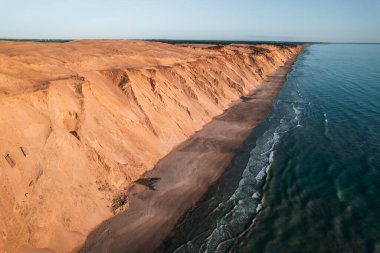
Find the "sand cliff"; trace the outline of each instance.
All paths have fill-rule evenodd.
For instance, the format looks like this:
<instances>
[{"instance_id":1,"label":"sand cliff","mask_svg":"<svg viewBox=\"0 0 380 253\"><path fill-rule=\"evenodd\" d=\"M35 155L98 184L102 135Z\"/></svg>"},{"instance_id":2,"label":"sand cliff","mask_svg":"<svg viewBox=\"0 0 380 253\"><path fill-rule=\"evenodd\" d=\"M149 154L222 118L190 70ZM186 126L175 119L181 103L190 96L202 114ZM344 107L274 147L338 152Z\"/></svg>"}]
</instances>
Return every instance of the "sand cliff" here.
<instances>
[{"instance_id":1,"label":"sand cliff","mask_svg":"<svg viewBox=\"0 0 380 253\"><path fill-rule=\"evenodd\" d=\"M0 42L0 194L0 252L30 251L34 248L46 249L41 252L69 252L84 242L89 232L97 225L117 212L128 207L128 198L124 195L126 187L153 166L175 146L188 138L242 95L253 89L270 73L299 51L301 47L282 47L267 45L254 46L236 45L209 47L198 47L138 41L88 41L84 40L65 43Z\"/></svg>"}]
</instances>

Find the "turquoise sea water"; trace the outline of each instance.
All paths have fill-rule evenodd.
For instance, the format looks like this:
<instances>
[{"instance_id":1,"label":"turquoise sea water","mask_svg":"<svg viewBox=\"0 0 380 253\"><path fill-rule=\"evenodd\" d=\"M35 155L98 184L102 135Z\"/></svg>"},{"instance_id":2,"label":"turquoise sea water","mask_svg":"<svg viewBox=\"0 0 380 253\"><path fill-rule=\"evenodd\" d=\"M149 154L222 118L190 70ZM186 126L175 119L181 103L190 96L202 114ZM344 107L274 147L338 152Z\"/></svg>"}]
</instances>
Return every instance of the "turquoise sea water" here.
<instances>
[{"instance_id":1,"label":"turquoise sea water","mask_svg":"<svg viewBox=\"0 0 380 253\"><path fill-rule=\"evenodd\" d=\"M239 151L231 166L215 185L211 187L205 197L180 225L171 239L167 242L165 252L322 252L380 252L380 45L325 44L308 46L295 64L274 104L273 114L255 130Z\"/></svg>"}]
</instances>

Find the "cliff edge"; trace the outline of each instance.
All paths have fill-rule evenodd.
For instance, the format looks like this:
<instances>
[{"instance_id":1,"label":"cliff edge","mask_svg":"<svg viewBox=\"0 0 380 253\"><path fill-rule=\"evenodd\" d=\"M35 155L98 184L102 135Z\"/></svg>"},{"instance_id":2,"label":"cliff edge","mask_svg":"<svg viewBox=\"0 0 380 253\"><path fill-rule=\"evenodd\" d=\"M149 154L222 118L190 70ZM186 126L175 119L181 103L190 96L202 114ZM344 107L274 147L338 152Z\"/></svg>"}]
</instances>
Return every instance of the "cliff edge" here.
<instances>
[{"instance_id":1,"label":"cliff edge","mask_svg":"<svg viewBox=\"0 0 380 253\"><path fill-rule=\"evenodd\" d=\"M209 46L175 45L153 42L116 40L83 40L64 43L16 42L0 42L0 188L0 252L46 252L70 252L83 243L91 230L114 214L128 208L127 187L172 150L177 145L199 130L214 117L221 114L231 103L247 92L253 90L272 72L301 50L301 46L247 45Z\"/></svg>"}]
</instances>

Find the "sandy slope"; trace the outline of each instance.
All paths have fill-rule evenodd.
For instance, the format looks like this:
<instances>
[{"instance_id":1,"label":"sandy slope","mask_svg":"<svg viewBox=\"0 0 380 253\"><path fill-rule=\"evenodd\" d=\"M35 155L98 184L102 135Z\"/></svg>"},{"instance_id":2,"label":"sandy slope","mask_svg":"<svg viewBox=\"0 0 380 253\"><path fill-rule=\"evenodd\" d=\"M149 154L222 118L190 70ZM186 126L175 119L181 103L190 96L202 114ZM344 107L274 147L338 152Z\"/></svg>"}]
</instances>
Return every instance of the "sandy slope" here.
<instances>
[{"instance_id":1,"label":"sandy slope","mask_svg":"<svg viewBox=\"0 0 380 253\"><path fill-rule=\"evenodd\" d=\"M273 73L256 89L249 95L250 99L239 100L235 102L221 115L216 117L210 122L184 142L177 146L151 170L144 174L144 177L161 179L154 183L155 191L137 184L132 184L129 189L129 209L103 222L89 235L79 251L81 253L127 253L142 252L146 253L163 251L165 239L170 244L170 234L175 231L175 227L181 220L185 213L193 207L227 168L238 149L251 133L253 129L268 116L272 108L273 100L278 94L295 59L294 57ZM227 252L233 240L228 240L214 246L222 252Z\"/></svg>"},{"instance_id":2,"label":"sandy slope","mask_svg":"<svg viewBox=\"0 0 380 253\"><path fill-rule=\"evenodd\" d=\"M87 235L99 223L113 215L112 200L123 194L125 188L143 173L151 168L176 145L183 141L228 107L229 103L258 85L262 79L300 49L265 45L256 47L236 46L205 48L172 45L154 42L130 41L93 41L85 40L66 43L0 42L0 195L0 251L11 252L34 252L33 248L45 249L36 252L69 252L84 242ZM128 203L118 209L127 208Z\"/></svg>"}]
</instances>

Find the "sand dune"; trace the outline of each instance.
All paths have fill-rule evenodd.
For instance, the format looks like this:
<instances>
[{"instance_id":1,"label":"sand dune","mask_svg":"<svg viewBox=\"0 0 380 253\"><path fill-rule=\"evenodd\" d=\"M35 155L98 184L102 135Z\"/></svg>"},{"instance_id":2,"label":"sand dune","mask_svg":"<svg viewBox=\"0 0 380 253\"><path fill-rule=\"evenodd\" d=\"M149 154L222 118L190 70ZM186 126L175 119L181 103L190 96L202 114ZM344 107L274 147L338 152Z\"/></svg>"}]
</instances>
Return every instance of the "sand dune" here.
<instances>
[{"instance_id":1,"label":"sand dune","mask_svg":"<svg viewBox=\"0 0 380 253\"><path fill-rule=\"evenodd\" d=\"M280 47L268 45L253 46L237 45L218 47L198 47L150 42L118 40L83 40L64 43L13 42L0 42L0 194L0 252L71 252L84 242L87 236L96 226L116 213L128 208L127 187L145 172L153 168L156 163L177 145L199 130L214 117L221 114L231 103L247 92L256 88L264 78L298 52L301 47Z\"/></svg>"}]
</instances>

